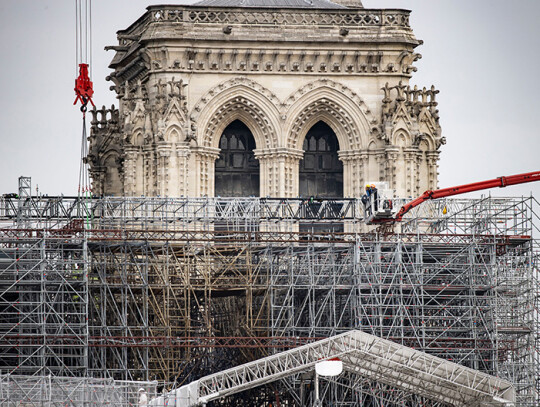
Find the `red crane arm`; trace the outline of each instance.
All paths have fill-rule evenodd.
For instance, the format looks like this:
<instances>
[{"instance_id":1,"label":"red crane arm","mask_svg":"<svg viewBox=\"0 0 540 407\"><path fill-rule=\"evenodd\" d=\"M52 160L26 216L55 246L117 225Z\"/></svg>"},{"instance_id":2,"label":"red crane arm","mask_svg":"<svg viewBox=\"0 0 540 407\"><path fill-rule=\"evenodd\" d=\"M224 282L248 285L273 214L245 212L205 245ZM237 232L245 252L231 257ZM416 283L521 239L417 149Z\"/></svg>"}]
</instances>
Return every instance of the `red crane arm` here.
<instances>
[{"instance_id":1,"label":"red crane arm","mask_svg":"<svg viewBox=\"0 0 540 407\"><path fill-rule=\"evenodd\" d=\"M540 171L514 175L503 177L452 187L435 190L430 190L425 192L419 197L401 207L400 211L396 214L395 221L401 221L404 215L412 209L427 200L437 199L455 195L498 187L505 187L509 185L513 185L531 182L540 181Z\"/></svg>"}]
</instances>

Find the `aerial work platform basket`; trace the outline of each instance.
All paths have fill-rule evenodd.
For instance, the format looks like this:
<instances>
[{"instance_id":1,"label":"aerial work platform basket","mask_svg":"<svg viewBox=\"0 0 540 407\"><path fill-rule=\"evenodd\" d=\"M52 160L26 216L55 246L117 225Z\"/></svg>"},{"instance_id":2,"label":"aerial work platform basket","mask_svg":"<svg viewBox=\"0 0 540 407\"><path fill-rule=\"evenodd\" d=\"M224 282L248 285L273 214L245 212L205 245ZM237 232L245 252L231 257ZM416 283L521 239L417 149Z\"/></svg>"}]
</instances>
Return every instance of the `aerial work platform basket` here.
<instances>
[{"instance_id":1,"label":"aerial work platform basket","mask_svg":"<svg viewBox=\"0 0 540 407\"><path fill-rule=\"evenodd\" d=\"M386 221L394 216L396 212L394 208L394 190L390 189L387 182L371 182L367 184L372 186L362 198L362 202L364 203L364 219L366 224L374 224L382 221Z\"/></svg>"}]
</instances>

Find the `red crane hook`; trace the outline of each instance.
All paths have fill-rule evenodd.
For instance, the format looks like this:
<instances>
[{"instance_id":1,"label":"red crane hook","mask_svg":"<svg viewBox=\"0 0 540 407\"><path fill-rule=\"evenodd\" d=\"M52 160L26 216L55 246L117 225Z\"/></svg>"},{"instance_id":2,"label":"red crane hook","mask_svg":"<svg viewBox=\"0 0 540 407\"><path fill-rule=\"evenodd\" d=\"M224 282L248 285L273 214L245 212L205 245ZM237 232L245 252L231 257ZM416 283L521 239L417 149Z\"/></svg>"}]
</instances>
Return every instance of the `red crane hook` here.
<instances>
[{"instance_id":1,"label":"red crane hook","mask_svg":"<svg viewBox=\"0 0 540 407\"><path fill-rule=\"evenodd\" d=\"M89 65L82 62L79 66L79 75L75 81L75 88L76 98L73 104L75 105L80 100L82 105L80 109L83 113L86 112L88 102L90 102L94 108L95 107L92 98L94 92L93 89L93 84L89 77L88 73L88 69Z\"/></svg>"}]
</instances>

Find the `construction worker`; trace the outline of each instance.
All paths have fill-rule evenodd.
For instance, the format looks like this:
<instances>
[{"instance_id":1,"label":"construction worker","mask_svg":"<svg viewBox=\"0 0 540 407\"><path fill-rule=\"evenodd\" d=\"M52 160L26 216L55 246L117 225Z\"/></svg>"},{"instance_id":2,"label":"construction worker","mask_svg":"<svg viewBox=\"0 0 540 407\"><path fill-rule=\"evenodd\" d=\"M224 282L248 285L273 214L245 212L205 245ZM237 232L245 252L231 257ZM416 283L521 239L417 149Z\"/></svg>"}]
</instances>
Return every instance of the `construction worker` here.
<instances>
[{"instance_id":1,"label":"construction worker","mask_svg":"<svg viewBox=\"0 0 540 407\"><path fill-rule=\"evenodd\" d=\"M378 209L378 200L379 200L377 187L373 184L370 185L371 195L373 195L373 199L374 209L375 213Z\"/></svg>"},{"instance_id":2,"label":"construction worker","mask_svg":"<svg viewBox=\"0 0 540 407\"><path fill-rule=\"evenodd\" d=\"M146 391L144 388L140 388L138 392L139 394L138 406L141 407L146 407L148 403L148 399Z\"/></svg>"},{"instance_id":3,"label":"construction worker","mask_svg":"<svg viewBox=\"0 0 540 407\"><path fill-rule=\"evenodd\" d=\"M365 193L362 197L363 201L365 196L366 199L367 198L369 198L370 194L370 185L368 184L366 184L365 189Z\"/></svg>"},{"instance_id":4,"label":"construction worker","mask_svg":"<svg viewBox=\"0 0 540 407\"><path fill-rule=\"evenodd\" d=\"M378 200L379 200L377 187L373 184L366 184L365 188L366 194L362 197L362 201L364 205L366 210L370 215L372 211L378 211Z\"/></svg>"},{"instance_id":5,"label":"construction worker","mask_svg":"<svg viewBox=\"0 0 540 407\"><path fill-rule=\"evenodd\" d=\"M366 212L369 213L371 212L371 204L370 200L371 192L371 184L366 184L365 189L365 193L362 197L361 200L364 206Z\"/></svg>"}]
</instances>

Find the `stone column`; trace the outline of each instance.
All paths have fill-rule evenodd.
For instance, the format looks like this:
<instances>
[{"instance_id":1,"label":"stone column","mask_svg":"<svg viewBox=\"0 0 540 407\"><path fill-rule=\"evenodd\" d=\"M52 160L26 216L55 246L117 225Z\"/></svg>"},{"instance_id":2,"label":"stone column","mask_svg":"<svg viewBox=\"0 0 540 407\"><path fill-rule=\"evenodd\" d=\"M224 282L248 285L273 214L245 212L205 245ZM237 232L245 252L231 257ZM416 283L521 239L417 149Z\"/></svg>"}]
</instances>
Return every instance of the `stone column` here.
<instances>
[{"instance_id":1,"label":"stone column","mask_svg":"<svg viewBox=\"0 0 540 407\"><path fill-rule=\"evenodd\" d=\"M368 151L356 150L347 150L337 152L340 160L343 162L344 198L360 198L364 192L364 186L367 181L368 183L368 172L369 158Z\"/></svg>"},{"instance_id":2,"label":"stone column","mask_svg":"<svg viewBox=\"0 0 540 407\"><path fill-rule=\"evenodd\" d=\"M254 150L255 156L259 161L260 165L260 197L294 198L298 196L299 186L299 162L303 155L303 150L281 147L283 148L277 148ZM261 222L259 226L261 231L274 232L298 232L298 222L282 221L271 221L267 222Z\"/></svg>"},{"instance_id":3,"label":"stone column","mask_svg":"<svg viewBox=\"0 0 540 407\"><path fill-rule=\"evenodd\" d=\"M157 195L156 188L156 184L154 162L154 151L152 145L148 144L143 147L143 182L144 184L143 195L149 196L153 196Z\"/></svg>"},{"instance_id":4,"label":"stone column","mask_svg":"<svg viewBox=\"0 0 540 407\"><path fill-rule=\"evenodd\" d=\"M367 184L369 176L369 151L365 150L360 152L359 158L361 163L362 169L359 180L359 184L358 197L361 197L365 192L365 185Z\"/></svg>"},{"instance_id":5,"label":"stone column","mask_svg":"<svg viewBox=\"0 0 540 407\"><path fill-rule=\"evenodd\" d=\"M288 154L284 156L280 156L280 162L283 162L284 175L282 185L280 191L284 197L289 198L299 197L299 162L303 157L303 151L293 154Z\"/></svg>"},{"instance_id":6,"label":"stone column","mask_svg":"<svg viewBox=\"0 0 540 407\"><path fill-rule=\"evenodd\" d=\"M355 186L355 174L356 170L355 159L355 155L353 151L338 151L338 155L339 159L343 164L343 197L350 197L354 194Z\"/></svg>"},{"instance_id":7,"label":"stone column","mask_svg":"<svg viewBox=\"0 0 540 407\"><path fill-rule=\"evenodd\" d=\"M385 149L386 157L384 165L385 167L384 175L379 179L382 181L387 181L390 188L398 190L397 180L398 182L397 171L397 162L399 155L400 151L400 147L390 147L390 146ZM397 191L397 196L401 195L403 191Z\"/></svg>"},{"instance_id":8,"label":"stone column","mask_svg":"<svg viewBox=\"0 0 540 407\"><path fill-rule=\"evenodd\" d=\"M135 186L135 196L141 196L145 194L146 187L145 180L145 157L141 147L138 147L137 152L135 164L135 178L136 182L134 188Z\"/></svg>"},{"instance_id":9,"label":"stone column","mask_svg":"<svg viewBox=\"0 0 540 407\"><path fill-rule=\"evenodd\" d=\"M172 147L171 143L162 141L157 144L156 148L158 161L157 164L157 187L158 195L164 197L169 196L169 173L170 169L169 162Z\"/></svg>"},{"instance_id":10,"label":"stone column","mask_svg":"<svg viewBox=\"0 0 540 407\"><path fill-rule=\"evenodd\" d=\"M437 189L438 169L439 152L437 151L426 152L427 161L427 165L428 175L429 184L428 189Z\"/></svg>"},{"instance_id":11,"label":"stone column","mask_svg":"<svg viewBox=\"0 0 540 407\"><path fill-rule=\"evenodd\" d=\"M220 149L211 147L195 147L191 150L196 154L196 162L195 177L197 184L196 193L197 191L197 196L204 196L213 197L215 192L214 187L214 169L215 161L219 156Z\"/></svg>"},{"instance_id":12,"label":"stone column","mask_svg":"<svg viewBox=\"0 0 540 407\"><path fill-rule=\"evenodd\" d=\"M344 189L343 193L345 198L352 198L359 199L364 193L364 186L368 179L369 154L367 150L344 150L338 152L339 159L343 162L343 175ZM354 221L343 220L344 231L347 233L359 232L361 225ZM357 211L357 216L363 216L363 206L359 205Z\"/></svg>"},{"instance_id":13,"label":"stone column","mask_svg":"<svg viewBox=\"0 0 540 407\"><path fill-rule=\"evenodd\" d=\"M263 152L260 150L254 150L255 158L259 161L260 175L260 197L275 196L279 196L279 192L278 176L275 175L279 173L279 167L270 153Z\"/></svg>"},{"instance_id":14,"label":"stone column","mask_svg":"<svg viewBox=\"0 0 540 407\"><path fill-rule=\"evenodd\" d=\"M283 147L282 148L260 149L254 151L255 157L259 160L260 166L260 196L281 197L288 198L298 196L299 181L298 166L300 160L303 156L303 150Z\"/></svg>"},{"instance_id":15,"label":"stone column","mask_svg":"<svg viewBox=\"0 0 540 407\"><path fill-rule=\"evenodd\" d=\"M130 144L124 147L125 160L124 163L124 175L125 179L124 186L124 191L126 196L133 196L137 195L136 193L137 177L136 171L137 173L137 165L138 147Z\"/></svg>"},{"instance_id":16,"label":"stone column","mask_svg":"<svg viewBox=\"0 0 540 407\"><path fill-rule=\"evenodd\" d=\"M417 197L424 192L427 188L428 183L426 179L425 182L422 178L422 172L421 167L423 164L426 165L423 158L423 153L419 148L415 154L415 189L413 192L413 196Z\"/></svg>"},{"instance_id":17,"label":"stone column","mask_svg":"<svg viewBox=\"0 0 540 407\"><path fill-rule=\"evenodd\" d=\"M103 183L104 181L106 168L99 166L95 166L90 168L90 176L92 181L91 185L92 195L100 196L104 194L104 187Z\"/></svg>"},{"instance_id":18,"label":"stone column","mask_svg":"<svg viewBox=\"0 0 540 407\"><path fill-rule=\"evenodd\" d=\"M414 147L406 148L403 149L405 168L404 167L406 177L405 180L405 195L414 197L415 195L416 187L418 180L415 175L416 171L415 159L418 149Z\"/></svg>"},{"instance_id":19,"label":"stone column","mask_svg":"<svg viewBox=\"0 0 540 407\"><path fill-rule=\"evenodd\" d=\"M190 154L190 148L188 143L182 143L176 145L177 177L177 182L176 193L178 197L182 196L186 197L190 194L188 192L189 182L190 176L195 173L194 169L190 173L188 162Z\"/></svg>"}]
</instances>

